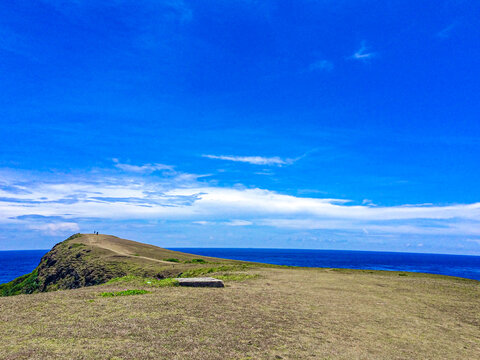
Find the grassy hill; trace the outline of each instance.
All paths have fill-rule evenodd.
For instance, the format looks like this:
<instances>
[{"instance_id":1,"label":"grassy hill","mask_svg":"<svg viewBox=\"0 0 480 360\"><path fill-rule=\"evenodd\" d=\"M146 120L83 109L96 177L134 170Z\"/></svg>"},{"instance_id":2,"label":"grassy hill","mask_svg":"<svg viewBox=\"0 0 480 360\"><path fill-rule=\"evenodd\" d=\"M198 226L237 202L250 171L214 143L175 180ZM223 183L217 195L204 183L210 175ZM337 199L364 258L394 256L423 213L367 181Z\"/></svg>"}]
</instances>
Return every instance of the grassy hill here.
<instances>
[{"instance_id":1,"label":"grassy hill","mask_svg":"<svg viewBox=\"0 0 480 360\"><path fill-rule=\"evenodd\" d=\"M35 281L23 279L22 289L39 293L0 298L0 359L173 359L219 360L232 359L480 359L480 287L478 281L436 275L398 272L279 267L203 257L175 252L106 235L82 235L59 244L41 261ZM208 274L225 280L226 288L193 288L179 287L167 277L173 274L185 276ZM64 291L43 291L76 287L82 288ZM191 262L200 257L207 263ZM98 282L102 285L81 287ZM178 259L173 262L164 259Z\"/></svg>"},{"instance_id":2,"label":"grassy hill","mask_svg":"<svg viewBox=\"0 0 480 360\"><path fill-rule=\"evenodd\" d=\"M42 258L38 267L31 273L20 277L9 283L0 285L0 296L6 296L77 288L105 283L111 279L129 275L134 276L160 279L178 276L184 273L195 273L199 269L230 264L241 264L242 262L200 256L173 251L151 245L123 239L110 235L76 234L56 245Z\"/></svg>"}]
</instances>

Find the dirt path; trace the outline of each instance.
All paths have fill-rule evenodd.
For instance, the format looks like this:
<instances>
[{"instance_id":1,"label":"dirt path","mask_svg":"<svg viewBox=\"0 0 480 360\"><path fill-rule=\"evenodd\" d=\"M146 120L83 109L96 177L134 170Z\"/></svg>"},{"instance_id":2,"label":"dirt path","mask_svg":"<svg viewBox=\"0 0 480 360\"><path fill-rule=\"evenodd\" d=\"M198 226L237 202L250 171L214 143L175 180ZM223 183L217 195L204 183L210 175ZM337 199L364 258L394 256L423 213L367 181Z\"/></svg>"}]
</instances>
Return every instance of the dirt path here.
<instances>
[{"instance_id":1,"label":"dirt path","mask_svg":"<svg viewBox=\"0 0 480 360\"><path fill-rule=\"evenodd\" d=\"M116 238L106 235L100 235L88 234L81 240L85 240L86 243L108 250L120 255L144 259L151 261L167 264L172 264L171 262L157 259L144 256L137 256L125 249L122 245L115 241Z\"/></svg>"}]
</instances>

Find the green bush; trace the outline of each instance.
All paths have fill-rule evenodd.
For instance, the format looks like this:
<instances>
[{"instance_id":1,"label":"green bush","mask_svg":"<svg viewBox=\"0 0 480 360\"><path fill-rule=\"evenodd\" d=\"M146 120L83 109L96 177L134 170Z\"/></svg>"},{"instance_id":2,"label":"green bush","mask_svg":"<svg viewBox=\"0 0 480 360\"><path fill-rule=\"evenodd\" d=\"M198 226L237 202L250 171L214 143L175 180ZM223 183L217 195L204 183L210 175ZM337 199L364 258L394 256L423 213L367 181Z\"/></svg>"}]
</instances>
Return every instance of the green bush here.
<instances>
[{"instance_id":1,"label":"green bush","mask_svg":"<svg viewBox=\"0 0 480 360\"><path fill-rule=\"evenodd\" d=\"M207 263L204 259L197 258L187 261L184 262L186 263L198 263L203 264Z\"/></svg>"},{"instance_id":2,"label":"green bush","mask_svg":"<svg viewBox=\"0 0 480 360\"><path fill-rule=\"evenodd\" d=\"M178 263L180 262L180 260L176 258L167 258L169 259L164 259L164 261L166 261Z\"/></svg>"}]
</instances>

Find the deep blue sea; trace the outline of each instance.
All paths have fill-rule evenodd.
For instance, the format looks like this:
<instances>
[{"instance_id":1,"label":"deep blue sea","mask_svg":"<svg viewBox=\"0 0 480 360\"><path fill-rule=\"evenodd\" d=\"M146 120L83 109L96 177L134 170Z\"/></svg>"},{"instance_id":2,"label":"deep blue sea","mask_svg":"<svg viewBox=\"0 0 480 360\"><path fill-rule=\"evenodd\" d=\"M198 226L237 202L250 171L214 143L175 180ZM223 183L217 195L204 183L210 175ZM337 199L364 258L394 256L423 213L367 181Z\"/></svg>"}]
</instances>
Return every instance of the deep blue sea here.
<instances>
[{"instance_id":1,"label":"deep blue sea","mask_svg":"<svg viewBox=\"0 0 480 360\"><path fill-rule=\"evenodd\" d=\"M17 251L0 251L0 284L6 282L10 281L19 276L32 272L39 263L41 258L49 250L21 250Z\"/></svg>"},{"instance_id":2,"label":"deep blue sea","mask_svg":"<svg viewBox=\"0 0 480 360\"><path fill-rule=\"evenodd\" d=\"M449 255L388 252L354 251L332 250L310 250L288 249L240 249L218 248L172 248L170 249L200 255L282 265L310 267L345 268L420 272L447 275L480 280L480 256Z\"/></svg>"},{"instance_id":3,"label":"deep blue sea","mask_svg":"<svg viewBox=\"0 0 480 360\"><path fill-rule=\"evenodd\" d=\"M354 251L322 250L276 249L242 249L220 248L172 248L170 249L201 255L241 260L294 266L340 268L409 271L448 275L480 280L480 256L447 255L408 253L380 252ZM48 250L28 250L26 251L0 251L0 283L7 282L17 277L30 272L37 266L41 258Z\"/></svg>"}]
</instances>

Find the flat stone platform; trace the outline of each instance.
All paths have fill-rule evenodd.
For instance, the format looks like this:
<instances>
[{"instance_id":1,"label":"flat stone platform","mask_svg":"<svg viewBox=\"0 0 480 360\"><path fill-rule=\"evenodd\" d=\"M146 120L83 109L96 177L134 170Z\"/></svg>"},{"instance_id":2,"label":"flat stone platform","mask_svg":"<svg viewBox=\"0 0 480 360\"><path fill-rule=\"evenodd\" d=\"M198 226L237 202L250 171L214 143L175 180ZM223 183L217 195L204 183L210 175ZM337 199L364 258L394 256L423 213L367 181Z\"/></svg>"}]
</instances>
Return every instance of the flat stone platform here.
<instances>
[{"instance_id":1,"label":"flat stone platform","mask_svg":"<svg viewBox=\"0 0 480 360\"><path fill-rule=\"evenodd\" d=\"M198 277L196 278L175 278L177 279L174 279L178 281L180 286L202 287L224 287L224 282L221 280L210 277Z\"/></svg>"}]
</instances>

